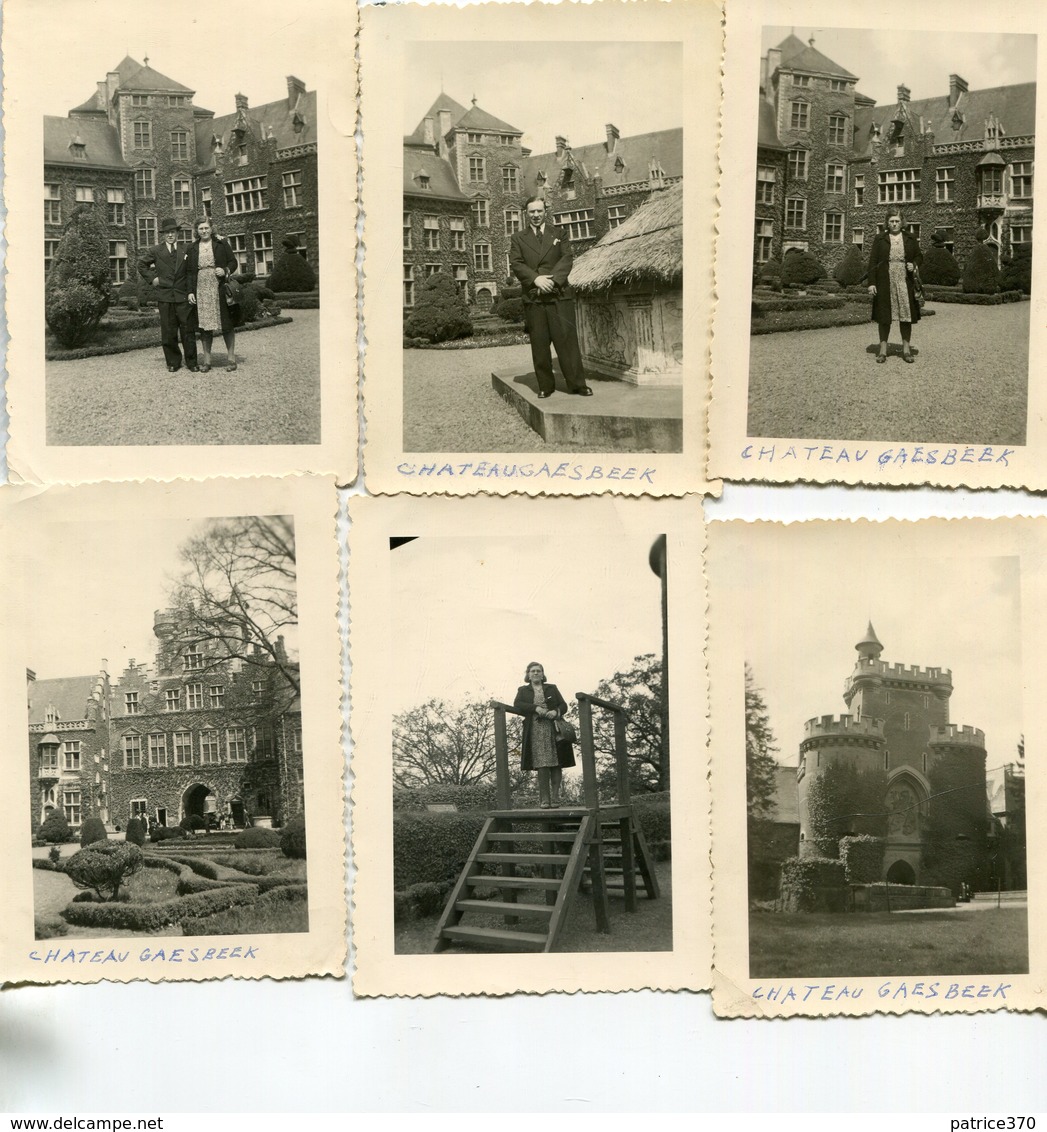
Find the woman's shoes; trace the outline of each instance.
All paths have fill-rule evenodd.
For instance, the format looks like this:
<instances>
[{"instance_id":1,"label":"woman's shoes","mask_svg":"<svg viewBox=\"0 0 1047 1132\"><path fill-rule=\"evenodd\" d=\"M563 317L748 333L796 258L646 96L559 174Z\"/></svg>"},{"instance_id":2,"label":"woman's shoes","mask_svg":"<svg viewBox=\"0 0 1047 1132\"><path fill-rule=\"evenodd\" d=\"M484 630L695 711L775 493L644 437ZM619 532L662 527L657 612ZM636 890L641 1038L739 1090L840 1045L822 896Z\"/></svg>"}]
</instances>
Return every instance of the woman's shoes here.
<instances>
[{"instance_id":1,"label":"woman's shoes","mask_svg":"<svg viewBox=\"0 0 1047 1132\"><path fill-rule=\"evenodd\" d=\"M903 351L903 361L910 364L914 363L914 357L910 351Z\"/></svg>"},{"instance_id":2,"label":"woman's shoes","mask_svg":"<svg viewBox=\"0 0 1047 1132\"><path fill-rule=\"evenodd\" d=\"M207 364L199 366L199 373L209 373L211 369L210 364Z\"/></svg>"},{"instance_id":3,"label":"woman's shoes","mask_svg":"<svg viewBox=\"0 0 1047 1132\"><path fill-rule=\"evenodd\" d=\"M233 372L237 370L237 363L232 363L225 367L226 372Z\"/></svg>"},{"instance_id":4,"label":"woman's shoes","mask_svg":"<svg viewBox=\"0 0 1047 1132\"><path fill-rule=\"evenodd\" d=\"M887 361L887 355L884 353L878 353L876 357L876 362L881 365Z\"/></svg>"},{"instance_id":5,"label":"woman's shoes","mask_svg":"<svg viewBox=\"0 0 1047 1132\"><path fill-rule=\"evenodd\" d=\"M551 803L547 801L542 801L540 804L540 808L547 809L551 808Z\"/></svg>"}]
</instances>

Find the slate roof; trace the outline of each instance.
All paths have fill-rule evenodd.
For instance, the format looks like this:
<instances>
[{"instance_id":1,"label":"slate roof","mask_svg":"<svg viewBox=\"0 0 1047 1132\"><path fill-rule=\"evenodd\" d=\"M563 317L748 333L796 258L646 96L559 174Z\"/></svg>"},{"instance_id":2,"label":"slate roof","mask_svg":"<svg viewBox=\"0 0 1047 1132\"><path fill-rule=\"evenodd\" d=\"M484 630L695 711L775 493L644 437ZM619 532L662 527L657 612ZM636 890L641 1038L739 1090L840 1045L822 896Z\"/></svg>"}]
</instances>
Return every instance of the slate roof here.
<instances>
[{"instance_id":1,"label":"slate roof","mask_svg":"<svg viewBox=\"0 0 1047 1132\"><path fill-rule=\"evenodd\" d=\"M44 116L44 164L67 164L86 167L113 167L128 168L121 152L117 130L104 119L68 118ZM69 147L71 142L77 138L85 144L86 161L74 160Z\"/></svg>"},{"instance_id":2,"label":"slate roof","mask_svg":"<svg viewBox=\"0 0 1047 1132\"><path fill-rule=\"evenodd\" d=\"M812 46L802 41L794 35L790 35L777 46L781 53L780 68L833 76L857 81L857 76L846 70Z\"/></svg>"},{"instance_id":3,"label":"slate roof","mask_svg":"<svg viewBox=\"0 0 1047 1132\"><path fill-rule=\"evenodd\" d=\"M29 685L31 702L29 717L30 724L45 723L47 708L53 705L58 715L57 729L61 730L61 721L80 721L88 718L87 706L99 682L99 675L38 680Z\"/></svg>"},{"instance_id":4,"label":"slate roof","mask_svg":"<svg viewBox=\"0 0 1047 1132\"><path fill-rule=\"evenodd\" d=\"M437 199L465 201L469 199L459 188L453 168L448 161L437 154L429 147L424 145L405 145L403 152L403 194ZM428 175L430 179L430 186L427 190L419 186L418 175Z\"/></svg>"},{"instance_id":5,"label":"slate roof","mask_svg":"<svg viewBox=\"0 0 1047 1132\"><path fill-rule=\"evenodd\" d=\"M434 136L439 132L439 111L442 109L450 111L452 126L467 113L466 108L444 93L442 92L419 122L414 131L404 139L406 144L425 144L424 127L426 117L432 117L434 125Z\"/></svg>"},{"instance_id":6,"label":"slate roof","mask_svg":"<svg viewBox=\"0 0 1047 1132\"><path fill-rule=\"evenodd\" d=\"M778 134L774 107L761 97L759 105L758 120L758 138L757 143L758 147L768 149L784 149Z\"/></svg>"},{"instance_id":7,"label":"slate roof","mask_svg":"<svg viewBox=\"0 0 1047 1132\"><path fill-rule=\"evenodd\" d=\"M1030 82L961 93L954 108L949 107L947 93L936 97L911 101L905 104L911 121L918 131L921 117L925 127L933 130L935 144L983 141L986 121L991 116L1000 120L1005 136L1034 135L1035 129L1036 82ZM889 135L891 121L895 116L899 104L892 103L883 106L855 107L854 145L858 152L866 151L874 122L880 126L882 138ZM955 116L958 111L962 121Z\"/></svg>"},{"instance_id":8,"label":"slate roof","mask_svg":"<svg viewBox=\"0 0 1047 1132\"><path fill-rule=\"evenodd\" d=\"M133 91L160 91L191 94L196 93L192 89L171 79L152 68L138 62L129 56L125 57L113 70L119 75L118 89ZM102 93L96 88L95 92L83 103L73 109L70 113L74 114L95 113L106 113L106 105Z\"/></svg>"},{"instance_id":9,"label":"slate roof","mask_svg":"<svg viewBox=\"0 0 1047 1132\"><path fill-rule=\"evenodd\" d=\"M491 131L506 134L513 134L522 137L522 131L490 114L474 104L454 125L459 129Z\"/></svg>"},{"instance_id":10,"label":"slate roof","mask_svg":"<svg viewBox=\"0 0 1047 1132\"><path fill-rule=\"evenodd\" d=\"M666 177L678 177L683 175L683 130L677 128L618 138L613 155L609 150L606 141L577 147L570 150L573 161L588 179L599 174L605 187L645 181L649 178L650 159L656 159ZM566 163L566 150L564 159L560 159L555 152L528 155L522 162L525 184L534 185L539 172L543 172L551 183L557 177ZM616 164L619 158L623 164L620 171Z\"/></svg>"},{"instance_id":11,"label":"slate roof","mask_svg":"<svg viewBox=\"0 0 1047 1132\"><path fill-rule=\"evenodd\" d=\"M304 128L296 134L293 122L295 108L290 105L287 97L270 103L248 108L247 115L256 125L258 135L264 137L275 136L278 149L317 143L317 91L306 91L296 105L305 120ZM212 137L217 136L225 147L229 142L231 133L239 115L235 111L229 114L197 121L196 126L197 157L200 168L214 167Z\"/></svg>"}]
</instances>

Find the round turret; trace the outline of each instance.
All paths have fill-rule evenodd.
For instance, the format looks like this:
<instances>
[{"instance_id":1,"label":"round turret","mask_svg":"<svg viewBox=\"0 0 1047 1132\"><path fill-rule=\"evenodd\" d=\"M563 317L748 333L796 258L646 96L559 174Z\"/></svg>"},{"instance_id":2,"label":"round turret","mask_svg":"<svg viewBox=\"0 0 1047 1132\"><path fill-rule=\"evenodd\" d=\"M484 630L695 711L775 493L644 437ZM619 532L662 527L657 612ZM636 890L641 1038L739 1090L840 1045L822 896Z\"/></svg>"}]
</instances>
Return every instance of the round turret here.
<instances>
[{"instance_id":1,"label":"round turret","mask_svg":"<svg viewBox=\"0 0 1047 1132\"><path fill-rule=\"evenodd\" d=\"M877 637L871 621L868 624L865 636L855 646L861 659L878 660L884 648Z\"/></svg>"}]
</instances>

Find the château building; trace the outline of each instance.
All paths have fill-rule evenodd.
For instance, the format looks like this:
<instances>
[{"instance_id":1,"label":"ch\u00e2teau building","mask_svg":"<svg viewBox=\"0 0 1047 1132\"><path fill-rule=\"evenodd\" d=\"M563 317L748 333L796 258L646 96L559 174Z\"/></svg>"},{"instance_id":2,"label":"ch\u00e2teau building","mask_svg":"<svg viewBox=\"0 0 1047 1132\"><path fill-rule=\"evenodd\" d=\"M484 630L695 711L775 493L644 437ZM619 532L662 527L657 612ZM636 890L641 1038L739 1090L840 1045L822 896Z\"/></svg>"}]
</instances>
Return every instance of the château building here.
<instances>
[{"instance_id":1,"label":"ch\u00e2teau building","mask_svg":"<svg viewBox=\"0 0 1047 1132\"><path fill-rule=\"evenodd\" d=\"M899 83L895 103L881 107L857 89L860 78L800 38L791 34L762 58L758 125L754 255L756 265L781 258L791 247L811 252L831 271L852 244L864 250L883 227L887 206L900 206L906 228L926 247L935 231L961 263L973 246L980 227L988 233L987 245L998 258L1032 242L1036 82L973 90L959 74L941 75L941 94L913 101L909 87Z\"/></svg>"},{"instance_id":2,"label":"ch\u00e2teau building","mask_svg":"<svg viewBox=\"0 0 1047 1132\"><path fill-rule=\"evenodd\" d=\"M94 94L63 117L44 117L44 273L51 265L65 224L77 206L91 205L105 218L112 281L116 285L137 279L136 260L140 251L158 242L161 221L172 216L179 224L179 241L184 244L192 240L195 220L209 215L218 234L231 243L242 271L268 277L284 238L292 235L315 269L319 271L316 94L295 76L287 76L287 97L252 108L244 94L235 94L233 112L222 116L196 105L191 88L127 56L98 83Z\"/></svg>"},{"instance_id":3,"label":"ch\u00e2teau building","mask_svg":"<svg viewBox=\"0 0 1047 1132\"><path fill-rule=\"evenodd\" d=\"M551 221L566 231L575 255L593 245L603 234L623 223L651 194L683 179L682 130L676 129L623 137L613 124L607 124L605 140L573 148L565 136L556 136L555 149L538 155L522 145L523 131L480 108L474 98L469 109L442 92L410 135L404 138L403 304L406 311L413 307L418 286L431 275L441 270L455 279L468 304L488 310L511 279L509 252L512 234L524 226L526 199L535 195L544 197Z\"/></svg>"},{"instance_id":4,"label":"ch\u00e2teau building","mask_svg":"<svg viewBox=\"0 0 1047 1132\"><path fill-rule=\"evenodd\" d=\"M111 679L104 664L97 675L40 680L27 670L31 824L34 831L53 809L61 809L74 830L89 816L123 829L131 817L146 818L150 824L177 825L185 816L198 815L210 824L242 825L258 819L280 825L303 808L303 757L300 701L289 673L297 677L297 666L288 660L279 638L274 659L257 651L243 659L220 659L182 630L174 613L162 609L155 614L154 629L158 644L154 666L130 662L117 681Z\"/></svg>"}]
</instances>

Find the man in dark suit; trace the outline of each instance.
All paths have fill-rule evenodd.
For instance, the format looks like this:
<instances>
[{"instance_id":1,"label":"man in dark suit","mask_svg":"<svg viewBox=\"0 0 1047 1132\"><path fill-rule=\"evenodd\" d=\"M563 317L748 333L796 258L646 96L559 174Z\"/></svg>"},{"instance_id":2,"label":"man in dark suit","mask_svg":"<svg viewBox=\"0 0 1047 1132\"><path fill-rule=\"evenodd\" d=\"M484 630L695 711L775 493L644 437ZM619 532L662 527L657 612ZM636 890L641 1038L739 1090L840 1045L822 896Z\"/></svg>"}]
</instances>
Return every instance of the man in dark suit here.
<instances>
[{"instance_id":1,"label":"man in dark suit","mask_svg":"<svg viewBox=\"0 0 1047 1132\"><path fill-rule=\"evenodd\" d=\"M568 240L560 230L546 221L545 201L535 196L526 203L527 226L512 235L510 255L510 268L522 285L526 329L529 333L533 363L539 388L538 398L548 398L555 390L551 346L555 348L568 393L591 397L592 391L586 384L576 326L573 294L568 281L573 262Z\"/></svg>"},{"instance_id":2,"label":"man in dark suit","mask_svg":"<svg viewBox=\"0 0 1047 1132\"><path fill-rule=\"evenodd\" d=\"M185 251L177 246L176 237L178 226L173 218L163 219L161 227L162 242L142 252L138 260L139 274L153 289L159 308L162 344L168 371L174 374L182 365L182 353L179 348L179 337L185 357L185 364L191 372L199 372L195 334L196 324L195 311L188 301L185 260Z\"/></svg>"}]
</instances>

